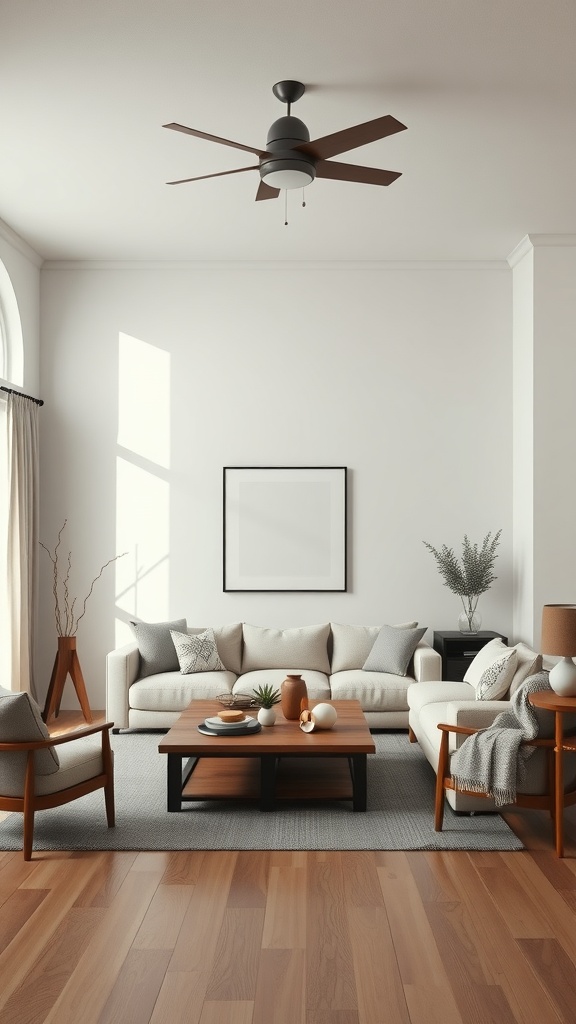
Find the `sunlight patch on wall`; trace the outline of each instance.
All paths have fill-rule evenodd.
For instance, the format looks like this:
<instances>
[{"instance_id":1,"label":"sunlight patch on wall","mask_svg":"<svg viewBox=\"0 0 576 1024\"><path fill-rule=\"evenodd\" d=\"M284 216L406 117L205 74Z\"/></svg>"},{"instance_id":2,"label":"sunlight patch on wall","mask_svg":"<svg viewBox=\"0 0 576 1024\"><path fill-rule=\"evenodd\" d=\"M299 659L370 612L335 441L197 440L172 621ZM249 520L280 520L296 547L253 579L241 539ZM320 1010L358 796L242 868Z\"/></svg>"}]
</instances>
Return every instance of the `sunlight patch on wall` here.
<instances>
[{"instance_id":1,"label":"sunlight patch on wall","mask_svg":"<svg viewBox=\"0 0 576 1024\"><path fill-rule=\"evenodd\" d=\"M116 550L129 552L116 563L116 646L134 639L127 620L134 617L148 621L163 621L169 619L169 560L170 490L166 471L169 467L170 437L170 357L167 352L125 334L119 334L118 447L116 481Z\"/></svg>"}]
</instances>

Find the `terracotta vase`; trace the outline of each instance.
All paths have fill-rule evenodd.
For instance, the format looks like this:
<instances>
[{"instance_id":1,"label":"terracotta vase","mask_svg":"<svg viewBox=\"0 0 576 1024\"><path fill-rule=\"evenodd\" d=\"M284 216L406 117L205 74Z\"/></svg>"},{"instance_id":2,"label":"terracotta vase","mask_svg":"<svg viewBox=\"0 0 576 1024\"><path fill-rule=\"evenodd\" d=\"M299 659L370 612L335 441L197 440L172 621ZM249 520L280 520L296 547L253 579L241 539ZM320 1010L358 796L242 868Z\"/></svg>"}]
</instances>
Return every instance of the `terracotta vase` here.
<instances>
[{"instance_id":1,"label":"terracotta vase","mask_svg":"<svg viewBox=\"0 0 576 1024\"><path fill-rule=\"evenodd\" d=\"M302 701L307 702L308 693L305 681L300 674L288 674L281 686L281 709L285 718L289 720L299 720L302 707Z\"/></svg>"}]
</instances>

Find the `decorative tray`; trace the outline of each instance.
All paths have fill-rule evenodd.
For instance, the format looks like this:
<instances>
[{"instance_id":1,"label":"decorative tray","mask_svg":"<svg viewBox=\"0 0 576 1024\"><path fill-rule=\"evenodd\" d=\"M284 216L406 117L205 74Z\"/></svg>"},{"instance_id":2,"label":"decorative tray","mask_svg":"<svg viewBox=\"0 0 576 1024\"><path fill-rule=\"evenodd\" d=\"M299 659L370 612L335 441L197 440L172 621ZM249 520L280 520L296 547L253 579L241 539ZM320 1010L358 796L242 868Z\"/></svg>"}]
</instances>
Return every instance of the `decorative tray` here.
<instances>
[{"instance_id":1,"label":"decorative tray","mask_svg":"<svg viewBox=\"0 0 576 1024\"><path fill-rule=\"evenodd\" d=\"M243 709L260 707L255 698L248 695L239 693L235 694L229 693L219 695L216 699L225 707L232 709Z\"/></svg>"}]
</instances>

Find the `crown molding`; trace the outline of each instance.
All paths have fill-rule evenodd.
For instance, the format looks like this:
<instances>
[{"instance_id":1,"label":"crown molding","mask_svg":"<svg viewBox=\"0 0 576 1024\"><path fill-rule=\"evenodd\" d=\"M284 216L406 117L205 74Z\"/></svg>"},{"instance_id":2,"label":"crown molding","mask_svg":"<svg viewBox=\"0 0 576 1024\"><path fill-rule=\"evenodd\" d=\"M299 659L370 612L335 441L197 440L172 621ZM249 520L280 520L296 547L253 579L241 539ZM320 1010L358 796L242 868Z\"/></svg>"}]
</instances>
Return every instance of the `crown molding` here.
<instances>
[{"instance_id":1,"label":"crown molding","mask_svg":"<svg viewBox=\"0 0 576 1024\"><path fill-rule=\"evenodd\" d=\"M0 237L23 255L32 263L39 268L43 267L44 262L43 258L6 223L0 219Z\"/></svg>"},{"instance_id":2,"label":"crown molding","mask_svg":"<svg viewBox=\"0 0 576 1024\"><path fill-rule=\"evenodd\" d=\"M469 260L433 261L411 260L401 261L218 261L143 261L89 260L47 260L42 263L42 270L63 271L132 271L136 270L153 271L193 270L198 271L314 271L393 271L397 270L478 271L500 271L509 269L506 260L473 261Z\"/></svg>"},{"instance_id":3,"label":"crown molding","mask_svg":"<svg viewBox=\"0 0 576 1024\"><path fill-rule=\"evenodd\" d=\"M512 251L507 258L508 265L513 268L519 263L521 259L536 248L543 247L576 247L576 234L556 234L536 233L534 234L527 234Z\"/></svg>"}]
</instances>

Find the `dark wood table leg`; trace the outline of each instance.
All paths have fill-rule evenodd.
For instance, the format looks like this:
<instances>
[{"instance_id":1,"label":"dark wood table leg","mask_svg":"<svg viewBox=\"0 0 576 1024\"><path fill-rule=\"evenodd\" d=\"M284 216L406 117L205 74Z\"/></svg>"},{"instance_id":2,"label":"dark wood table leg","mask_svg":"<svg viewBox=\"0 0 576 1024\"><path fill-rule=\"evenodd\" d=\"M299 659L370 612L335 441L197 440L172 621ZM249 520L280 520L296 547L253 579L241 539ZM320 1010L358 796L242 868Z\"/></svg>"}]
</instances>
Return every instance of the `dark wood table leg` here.
<instances>
[{"instance_id":1,"label":"dark wood table leg","mask_svg":"<svg viewBox=\"0 0 576 1024\"><path fill-rule=\"evenodd\" d=\"M367 755L362 753L353 755L351 759L352 763L353 803L353 811L366 811L367 807Z\"/></svg>"},{"instance_id":2,"label":"dark wood table leg","mask_svg":"<svg viewBox=\"0 0 576 1024\"><path fill-rule=\"evenodd\" d=\"M260 811L266 811L273 810L275 805L275 783L277 760L277 756L273 754L271 755L261 755L260 760Z\"/></svg>"},{"instance_id":3,"label":"dark wood table leg","mask_svg":"<svg viewBox=\"0 0 576 1024\"><path fill-rule=\"evenodd\" d=\"M167 754L167 810L170 812L177 812L181 811L182 803L182 755L176 754Z\"/></svg>"},{"instance_id":4,"label":"dark wood table leg","mask_svg":"<svg viewBox=\"0 0 576 1024\"><path fill-rule=\"evenodd\" d=\"M556 853L559 858L563 858L564 854L563 825L564 801L563 762L563 717L562 712L556 711L555 714L555 837Z\"/></svg>"}]
</instances>

